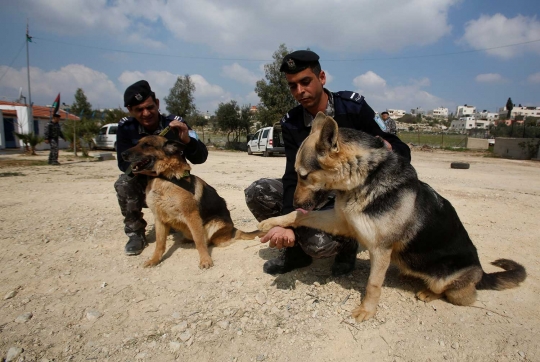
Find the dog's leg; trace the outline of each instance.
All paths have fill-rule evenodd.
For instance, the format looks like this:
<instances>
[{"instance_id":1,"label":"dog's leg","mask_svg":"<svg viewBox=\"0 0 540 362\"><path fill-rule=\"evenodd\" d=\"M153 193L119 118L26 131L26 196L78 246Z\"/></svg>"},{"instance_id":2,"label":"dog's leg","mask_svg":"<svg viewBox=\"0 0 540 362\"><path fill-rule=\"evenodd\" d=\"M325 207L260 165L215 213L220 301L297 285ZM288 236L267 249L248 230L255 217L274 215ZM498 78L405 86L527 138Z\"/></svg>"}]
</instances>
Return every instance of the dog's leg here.
<instances>
[{"instance_id":1,"label":"dog's leg","mask_svg":"<svg viewBox=\"0 0 540 362\"><path fill-rule=\"evenodd\" d=\"M375 314L381 293L382 285L384 281L386 272L390 264L391 259L392 249L387 249L375 248L374 250L370 250L370 260L371 264L370 273L366 290L366 294L361 304L352 311L352 315L359 323L370 318Z\"/></svg>"},{"instance_id":2,"label":"dog's leg","mask_svg":"<svg viewBox=\"0 0 540 362\"><path fill-rule=\"evenodd\" d=\"M258 229L264 231L269 231L273 226L292 227L302 226L321 230L330 234L334 235L353 236L351 235L345 235L344 231L348 230L347 222L336 213L335 209L328 209L330 210L314 211L304 213L300 211L294 211L286 215L267 219L259 223Z\"/></svg>"},{"instance_id":3,"label":"dog's leg","mask_svg":"<svg viewBox=\"0 0 540 362\"><path fill-rule=\"evenodd\" d=\"M165 251L166 245L166 239L169 233L170 226L166 225L159 220L159 218L156 218L155 222L156 240L156 244L154 252L152 256L149 260L144 263L143 267L149 267L154 266L160 263L162 257Z\"/></svg>"},{"instance_id":4,"label":"dog's leg","mask_svg":"<svg viewBox=\"0 0 540 362\"><path fill-rule=\"evenodd\" d=\"M200 260L199 264L199 268L204 269L209 268L213 266L213 262L209 254L208 249L208 242L206 232L200 218L193 218L188 225L190 231L197 250L199 254Z\"/></svg>"},{"instance_id":5,"label":"dog's leg","mask_svg":"<svg viewBox=\"0 0 540 362\"><path fill-rule=\"evenodd\" d=\"M427 288L417 293L416 296L418 299L427 303L441 298L443 297L443 294L434 293L434 292Z\"/></svg>"}]
</instances>

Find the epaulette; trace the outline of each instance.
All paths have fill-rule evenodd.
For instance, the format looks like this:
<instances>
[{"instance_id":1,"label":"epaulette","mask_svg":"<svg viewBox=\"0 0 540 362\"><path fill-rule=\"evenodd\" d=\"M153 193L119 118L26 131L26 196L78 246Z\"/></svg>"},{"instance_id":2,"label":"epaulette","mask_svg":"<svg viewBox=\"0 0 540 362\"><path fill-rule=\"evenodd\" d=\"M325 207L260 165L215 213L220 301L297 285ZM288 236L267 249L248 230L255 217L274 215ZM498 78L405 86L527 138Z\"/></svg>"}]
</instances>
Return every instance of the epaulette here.
<instances>
[{"instance_id":1,"label":"epaulette","mask_svg":"<svg viewBox=\"0 0 540 362\"><path fill-rule=\"evenodd\" d=\"M182 122L186 123L185 122L181 116L172 115L172 114L166 117L167 120L171 121L176 120Z\"/></svg>"},{"instance_id":2,"label":"epaulette","mask_svg":"<svg viewBox=\"0 0 540 362\"><path fill-rule=\"evenodd\" d=\"M364 102L364 97L358 93L349 91L340 91L336 93L338 96L344 99L353 101L360 104Z\"/></svg>"},{"instance_id":3,"label":"epaulette","mask_svg":"<svg viewBox=\"0 0 540 362\"><path fill-rule=\"evenodd\" d=\"M118 123L119 126L121 126L127 122L129 122L133 120L135 118L131 117L123 117Z\"/></svg>"}]
</instances>

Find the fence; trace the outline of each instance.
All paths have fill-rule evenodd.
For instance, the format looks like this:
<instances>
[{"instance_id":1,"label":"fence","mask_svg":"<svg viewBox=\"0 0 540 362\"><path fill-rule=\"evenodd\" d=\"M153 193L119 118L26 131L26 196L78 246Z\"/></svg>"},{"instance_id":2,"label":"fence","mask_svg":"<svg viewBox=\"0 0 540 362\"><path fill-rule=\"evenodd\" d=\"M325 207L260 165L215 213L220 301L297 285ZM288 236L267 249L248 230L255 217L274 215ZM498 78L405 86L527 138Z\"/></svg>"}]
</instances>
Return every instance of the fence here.
<instances>
[{"instance_id":1,"label":"fence","mask_svg":"<svg viewBox=\"0 0 540 362\"><path fill-rule=\"evenodd\" d=\"M427 145L434 148L464 148L467 146L467 142L468 136L461 134L435 133L406 132L399 132L398 137L404 142L413 144L419 146Z\"/></svg>"}]
</instances>

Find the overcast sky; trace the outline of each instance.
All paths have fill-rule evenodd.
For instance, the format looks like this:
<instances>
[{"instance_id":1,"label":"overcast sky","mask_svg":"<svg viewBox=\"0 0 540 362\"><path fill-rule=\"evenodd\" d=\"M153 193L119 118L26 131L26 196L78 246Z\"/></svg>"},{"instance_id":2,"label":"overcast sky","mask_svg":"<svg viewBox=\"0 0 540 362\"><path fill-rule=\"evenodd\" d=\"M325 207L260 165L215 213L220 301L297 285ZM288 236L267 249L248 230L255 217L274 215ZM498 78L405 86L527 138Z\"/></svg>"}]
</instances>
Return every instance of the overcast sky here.
<instances>
[{"instance_id":1,"label":"overcast sky","mask_svg":"<svg viewBox=\"0 0 540 362\"><path fill-rule=\"evenodd\" d=\"M196 86L195 101L200 111L213 113L219 103L234 99L240 104L256 105L259 101L254 89L256 80L264 78L263 65L272 61L272 55L281 43L294 50L309 48L320 55L322 68L329 74L328 88L333 91L350 90L362 93L375 110L423 108L427 110L442 106L454 112L457 105L467 104L491 111L504 106L509 96L517 104L540 106L540 2L536 0L511 1L489 0L462 1L454 0L313 0L309 1L289 0L257 1L243 0L91 0L2 0L0 16L0 99L15 100L22 86L24 95L28 95L25 41L26 23L28 18L33 41L30 45L31 87L33 103L42 105L51 104L57 93L61 92L62 101L71 105L76 88L82 88L95 109L123 106L123 92L127 86L141 79L148 80L159 98L165 98L179 75L190 74Z\"/></svg>"}]
</instances>

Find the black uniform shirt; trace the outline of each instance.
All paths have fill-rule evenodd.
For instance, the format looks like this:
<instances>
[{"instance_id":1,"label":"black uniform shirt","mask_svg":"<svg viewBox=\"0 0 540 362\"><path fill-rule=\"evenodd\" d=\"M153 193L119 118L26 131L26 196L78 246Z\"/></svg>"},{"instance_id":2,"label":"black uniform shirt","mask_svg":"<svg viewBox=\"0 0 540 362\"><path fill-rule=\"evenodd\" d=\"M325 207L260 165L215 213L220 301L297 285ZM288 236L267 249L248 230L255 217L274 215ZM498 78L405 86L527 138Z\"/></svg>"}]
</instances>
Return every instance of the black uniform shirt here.
<instances>
[{"instance_id":1,"label":"black uniform shirt","mask_svg":"<svg viewBox=\"0 0 540 362\"><path fill-rule=\"evenodd\" d=\"M362 131L374 136L379 136L390 143L393 151L410 160L410 148L395 135L384 132L380 127L375 120L375 113L371 107L365 102L364 97L355 92L345 91L334 93L327 92L332 97L333 103L334 113L333 117L340 128L343 127L350 128ZM301 144L309 134L311 130L311 124L306 125L304 108L300 105L291 110L283 117L281 121L286 157L286 168L282 179L283 183L283 207L282 214L286 214L294 210L293 203L293 198L297 183L297 176L294 166L296 158L296 154Z\"/></svg>"},{"instance_id":2,"label":"black uniform shirt","mask_svg":"<svg viewBox=\"0 0 540 362\"><path fill-rule=\"evenodd\" d=\"M118 166L121 171L125 172L130 163L123 160L121 153L136 145L141 138L150 135L157 135L174 120L177 120L185 123L181 117L172 115L166 117L160 113L159 127L151 133L146 131L134 117L125 117L120 120L118 125L117 140L117 154ZM197 139L190 137L190 141L187 145L184 151L187 160L194 164L200 164L205 162L208 155L208 151L204 143ZM181 141L176 131L172 130L165 135L167 139L172 140ZM188 124L188 128L191 129Z\"/></svg>"}]
</instances>

